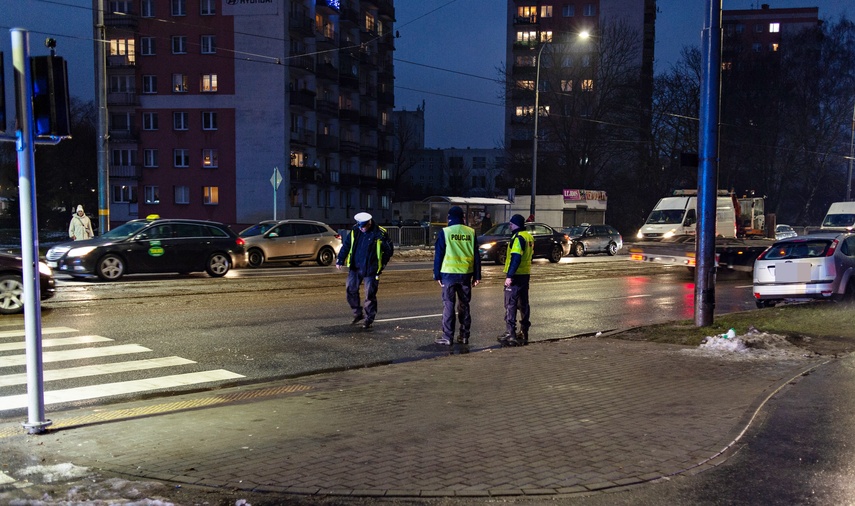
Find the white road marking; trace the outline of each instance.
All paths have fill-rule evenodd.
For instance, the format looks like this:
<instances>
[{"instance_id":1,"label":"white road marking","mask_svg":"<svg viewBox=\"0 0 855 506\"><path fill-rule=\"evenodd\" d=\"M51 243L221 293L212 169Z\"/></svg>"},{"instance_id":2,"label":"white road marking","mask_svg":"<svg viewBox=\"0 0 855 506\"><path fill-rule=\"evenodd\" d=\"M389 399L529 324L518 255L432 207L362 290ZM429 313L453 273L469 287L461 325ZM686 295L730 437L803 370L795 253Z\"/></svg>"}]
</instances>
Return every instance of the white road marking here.
<instances>
[{"instance_id":1,"label":"white road marking","mask_svg":"<svg viewBox=\"0 0 855 506\"><path fill-rule=\"evenodd\" d=\"M77 329L66 327L50 327L46 328L42 328L42 335L49 334L64 333L77 332ZM8 337L12 337L25 336L25 329L19 329L14 330L0 331L0 338Z\"/></svg>"},{"instance_id":2,"label":"white road marking","mask_svg":"<svg viewBox=\"0 0 855 506\"><path fill-rule=\"evenodd\" d=\"M386 322L393 321L408 320L426 318L440 317L443 315L441 314L422 315L418 316L402 317L398 318L380 319L374 320L377 322Z\"/></svg>"},{"instance_id":3,"label":"white road marking","mask_svg":"<svg viewBox=\"0 0 855 506\"><path fill-rule=\"evenodd\" d=\"M118 395L138 393L147 391L185 386L195 384L241 378L245 376L221 369L209 371L168 376L124 382L109 383L69 389L44 392L44 401L45 405L55 404L63 402L72 402ZM19 409L28 406L28 394L0 397L0 405L5 409Z\"/></svg>"},{"instance_id":4,"label":"white road marking","mask_svg":"<svg viewBox=\"0 0 855 506\"><path fill-rule=\"evenodd\" d=\"M149 352L153 350L134 344L122 345L62 351L46 352L43 353L42 362L45 363L111 356L134 353ZM0 357L0 367L8 367L24 365L26 362L26 355L11 355L13 356Z\"/></svg>"},{"instance_id":5,"label":"white road marking","mask_svg":"<svg viewBox=\"0 0 855 506\"><path fill-rule=\"evenodd\" d=\"M44 382L92 376L144 370L165 367L170 367L196 363L191 360L175 356L171 357L95 365L91 365L44 371ZM26 373L0 376L0 387L25 384L27 380Z\"/></svg>"},{"instance_id":6,"label":"white road marking","mask_svg":"<svg viewBox=\"0 0 855 506\"><path fill-rule=\"evenodd\" d=\"M89 335L85 336L80 336L65 338L50 339L42 340L42 348L60 346L66 346L70 345L94 343L98 342L113 341L112 339L96 335ZM26 343L22 341L0 344L0 352L26 349Z\"/></svg>"}]
</instances>

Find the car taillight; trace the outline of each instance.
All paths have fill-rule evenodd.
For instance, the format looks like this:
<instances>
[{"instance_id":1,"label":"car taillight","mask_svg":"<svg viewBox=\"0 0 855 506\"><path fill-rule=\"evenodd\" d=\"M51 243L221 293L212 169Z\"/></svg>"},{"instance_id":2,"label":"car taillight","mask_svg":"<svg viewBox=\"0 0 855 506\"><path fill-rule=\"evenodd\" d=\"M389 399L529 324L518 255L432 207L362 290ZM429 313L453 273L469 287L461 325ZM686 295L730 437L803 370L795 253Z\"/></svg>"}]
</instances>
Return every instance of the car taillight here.
<instances>
[{"instance_id":1,"label":"car taillight","mask_svg":"<svg viewBox=\"0 0 855 506\"><path fill-rule=\"evenodd\" d=\"M335 238L341 240L341 234L336 233L335 236Z\"/></svg>"},{"instance_id":2,"label":"car taillight","mask_svg":"<svg viewBox=\"0 0 855 506\"><path fill-rule=\"evenodd\" d=\"M834 253L838 244L838 240L834 239L831 244L826 251L826 257L832 257Z\"/></svg>"},{"instance_id":3,"label":"car taillight","mask_svg":"<svg viewBox=\"0 0 855 506\"><path fill-rule=\"evenodd\" d=\"M770 251L775 247L773 246L772 246L763 251L756 259L757 260L762 260L767 254Z\"/></svg>"},{"instance_id":4,"label":"car taillight","mask_svg":"<svg viewBox=\"0 0 855 506\"><path fill-rule=\"evenodd\" d=\"M236 242L237 245L242 247L246 244L244 239L242 237L238 237L235 242Z\"/></svg>"}]
</instances>

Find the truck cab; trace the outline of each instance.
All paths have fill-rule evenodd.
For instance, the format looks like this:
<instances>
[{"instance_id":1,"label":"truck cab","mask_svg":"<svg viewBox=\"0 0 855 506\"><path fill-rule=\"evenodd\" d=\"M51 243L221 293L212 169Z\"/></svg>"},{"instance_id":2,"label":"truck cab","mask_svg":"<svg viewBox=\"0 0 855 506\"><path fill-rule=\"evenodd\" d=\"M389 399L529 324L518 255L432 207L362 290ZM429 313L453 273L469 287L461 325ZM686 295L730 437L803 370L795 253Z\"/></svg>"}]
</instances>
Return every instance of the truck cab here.
<instances>
[{"instance_id":1,"label":"truck cab","mask_svg":"<svg viewBox=\"0 0 855 506\"><path fill-rule=\"evenodd\" d=\"M820 227L824 231L843 231L852 232L855 228L855 202L834 202L831 205Z\"/></svg>"},{"instance_id":2,"label":"truck cab","mask_svg":"<svg viewBox=\"0 0 855 506\"><path fill-rule=\"evenodd\" d=\"M697 213L697 190L676 190L673 196L661 198L651 212L645 223L636 235L639 240L660 240L678 236L692 236L696 235ZM733 200L726 191L722 190L718 192L716 207L716 236L732 238L736 236L736 213Z\"/></svg>"}]
</instances>

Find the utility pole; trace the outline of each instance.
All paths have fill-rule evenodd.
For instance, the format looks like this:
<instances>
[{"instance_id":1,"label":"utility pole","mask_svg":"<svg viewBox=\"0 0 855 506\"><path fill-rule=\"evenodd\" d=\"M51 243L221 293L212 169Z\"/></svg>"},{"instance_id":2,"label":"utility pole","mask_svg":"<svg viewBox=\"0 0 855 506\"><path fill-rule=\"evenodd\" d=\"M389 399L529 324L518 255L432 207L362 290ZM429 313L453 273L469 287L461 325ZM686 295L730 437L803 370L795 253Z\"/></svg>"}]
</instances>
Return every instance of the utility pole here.
<instances>
[{"instance_id":1,"label":"utility pole","mask_svg":"<svg viewBox=\"0 0 855 506\"><path fill-rule=\"evenodd\" d=\"M109 132L106 85L106 32L104 22L104 0L93 0L94 47L95 69L95 98L98 111L97 127L97 156L99 219L99 235L109 230Z\"/></svg>"}]
</instances>

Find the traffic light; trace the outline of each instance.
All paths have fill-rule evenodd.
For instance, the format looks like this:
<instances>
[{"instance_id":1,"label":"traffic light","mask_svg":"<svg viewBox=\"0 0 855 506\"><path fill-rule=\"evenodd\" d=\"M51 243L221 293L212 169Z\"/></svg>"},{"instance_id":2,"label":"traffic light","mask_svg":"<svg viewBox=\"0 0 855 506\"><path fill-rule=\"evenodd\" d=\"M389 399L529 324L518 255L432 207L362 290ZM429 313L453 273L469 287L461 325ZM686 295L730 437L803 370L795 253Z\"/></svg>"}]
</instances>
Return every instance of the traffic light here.
<instances>
[{"instance_id":1,"label":"traffic light","mask_svg":"<svg viewBox=\"0 0 855 506\"><path fill-rule=\"evenodd\" d=\"M67 69L66 63L62 57L50 55L44 56L31 57L32 88L33 96L33 118L34 132L36 136L50 136L67 137L71 136L70 125L70 114L68 88Z\"/></svg>"}]
</instances>

